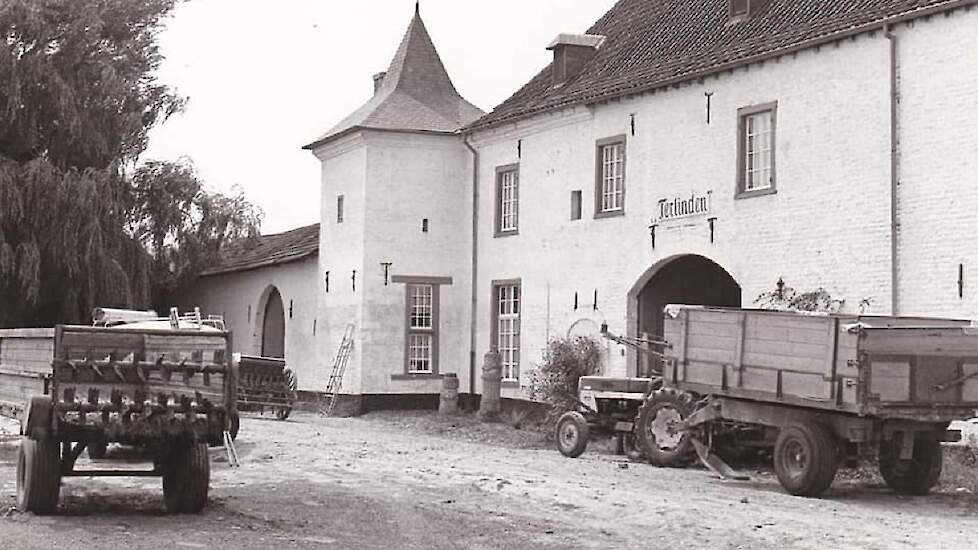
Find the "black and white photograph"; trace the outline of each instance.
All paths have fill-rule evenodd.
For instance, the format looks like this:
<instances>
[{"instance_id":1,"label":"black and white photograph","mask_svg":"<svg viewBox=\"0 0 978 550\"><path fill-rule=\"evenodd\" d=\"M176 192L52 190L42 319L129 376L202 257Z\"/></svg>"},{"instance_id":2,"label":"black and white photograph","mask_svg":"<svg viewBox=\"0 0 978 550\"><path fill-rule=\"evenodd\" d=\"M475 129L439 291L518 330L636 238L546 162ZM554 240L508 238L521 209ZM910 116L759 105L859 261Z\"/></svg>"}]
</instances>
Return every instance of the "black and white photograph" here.
<instances>
[{"instance_id":1,"label":"black and white photograph","mask_svg":"<svg viewBox=\"0 0 978 550\"><path fill-rule=\"evenodd\" d=\"M0 0L0 549L415 550L577 549L802 550L978 549L978 0Z\"/></svg>"}]
</instances>

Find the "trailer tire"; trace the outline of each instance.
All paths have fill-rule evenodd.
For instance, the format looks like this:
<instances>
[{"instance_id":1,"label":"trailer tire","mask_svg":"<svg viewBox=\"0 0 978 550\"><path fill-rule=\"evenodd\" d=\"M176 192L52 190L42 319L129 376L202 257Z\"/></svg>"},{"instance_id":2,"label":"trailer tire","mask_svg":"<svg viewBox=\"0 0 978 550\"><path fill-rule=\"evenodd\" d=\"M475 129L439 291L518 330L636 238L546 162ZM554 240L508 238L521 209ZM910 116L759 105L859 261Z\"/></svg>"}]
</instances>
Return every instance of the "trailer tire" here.
<instances>
[{"instance_id":1,"label":"trailer tire","mask_svg":"<svg viewBox=\"0 0 978 550\"><path fill-rule=\"evenodd\" d=\"M913 457L909 460L899 460L899 443L897 439L881 442L879 458L879 470L886 484L897 493L911 495L923 495L928 493L939 481L942 469L943 453L940 441L931 434L926 434L914 438Z\"/></svg>"},{"instance_id":2,"label":"trailer tire","mask_svg":"<svg viewBox=\"0 0 978 550\"><path fill-rule=\"evenodd\" d=\"M106 456L108 443L104 441L94 441L86 444L88 452L89 458L94 459L102 459Z\"/></svg>"},{"instance_id":3,"label":"trailer tire","mask_svg":"<svg viewBox=\"0 0 978 550\"><path fill-rule=\"evenodd\" d=\"M190 443L178 447L172 450L170 455L163 462L163 488L165 509L170 513L199 513L206 505L209 487L210 469L208 445L198 443Z\"/></svg>"},{"instance_id":4,"label":"trailer tire","mask_svg":"<svg viewBox=\"0 0 978 550\"><path fill-rule=\"evenodd\" d=\"M585 418L581 413L574 411L570 411L563 414L557 421L555 431L555 439L557 448L561 454L570 458L575 458L581 455L586 449L588 442L590 429Z\"/></svg>"},{"instance_id":5,"label":"trailer tire","mask_svg":"<svg viewBox=\"0 0 978 550\"><path fill-rule=\"evenodd\" d=\"M836 440L830 430L823 425L811 422L790 425L780 430L774 449L774 469L781 485L791 494L798 496L817 496L823 493L831 486L838 468Z\"/></svg>"},{"instance_id":6,"label":"trailer tire","mask_svg":"<svg viewBox=\"0 0 978 550\"><path fill-rule=\"evenodd\" d=\"M622 435L622 448L624 453L628 458L629 460L636 461L640 461L644 459L644 453L634 433L630 433Z\"/></svg>"},{"instance_id":7,"label":"trailer tire","mask_svg":"<svg viewBox=\"0 0 978 550\"><path fill-rule=\"evenodd\" d=\"M671 388L662 388L652 393L639 409L636 430L636 442L642 453L652 464L662 467L683 467L695 460L695 450L692 444L692 437L686 432L674 432L671 425L691 417L696 408L696 399L692 394Z\"/></svg>"},{"instance_id":8,"label":"trailer tire","mask_svg":"<svg viewBox=\"0 0 978 550\"><path fill-rule=\"evenodd\" d=\"M55 511L58 504L61 480L60 444L56 441L48 439L36 440L26 436L21 438L21 444L18 460L16 487L18 509L22 512L32 512L38 514L47 514Z\"/></svg>"},{"instance_id":9,"label":"trailer tire","mask_svg":"<svg viewBox=\"0 0 978 550\"><path fill-rule=\"evenodd\" d=\"M294 371L286 366L283 369L283 374L286 378L287 394L286 405L276 410L276 418L281 421L286 420L290 414L297 397L297 379Z\"/></svg>"},{"instance_id":10,"label":"trailer tire","mask_svg":"<svg viewBox=\"0 0 978 550\"><path fill-rule=\"evenodd\" d=\"M229 420L229 434L232 440L232 441L236 440L240 427L240 418L239 413L236 409L230 413Z\"/></svg>"}]
</instances>

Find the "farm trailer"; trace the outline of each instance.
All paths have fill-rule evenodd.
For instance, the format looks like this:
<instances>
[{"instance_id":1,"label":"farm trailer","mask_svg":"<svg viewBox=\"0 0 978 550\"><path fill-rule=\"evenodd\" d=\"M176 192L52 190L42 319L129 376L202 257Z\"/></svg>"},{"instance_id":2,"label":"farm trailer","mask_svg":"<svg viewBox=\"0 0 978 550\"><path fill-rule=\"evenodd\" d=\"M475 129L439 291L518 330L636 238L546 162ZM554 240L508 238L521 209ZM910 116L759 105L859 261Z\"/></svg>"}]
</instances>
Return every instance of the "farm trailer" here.
<instances>
[{"instance_id":1,"label":"farm trailer","mask_svg":"<svg viewBox=\"0 0 978 550\"><path fill-rule=\"evenodd\" d=\"M0 408L5 415L20 419L22 436L17 473L17 504L21 510L47 514L57 508L62 476L162 476L165 508L171 512L198 512L206 505L210 474L208 444L221 445L235 407L236 379L229 352L230 334L222 331L205 332L172 330L62 326L51 329L0 330ZM155 458L153 470L75 470L75 462L85 449L100 457L109 441L144 447Z\"/></svg>"},{"instance_id":2,"label":"farm trailer","mask_svg":"<svg viewBox=\"0 0 978 550\"><path fill-rule=\"evenodd\" d=\"M884 481L898 493L926 494L940 480L943 441L956 441L960 433L946 429L952 420L974 417L978 408L978 330L967 321L923 318L839 315L670 305L666 307L663 386L648 393L634 418L634 441L644 457L658 466L683 466L699 457L720 474L733 472L711 450L726 456L752 449L772 449L775 473L783 487L792 494L816 497L830 487L840 464L876 457ZM587 426L575 427L586 434Z\"/></svg>"},{"instance_id":3,"label":"farm trailer","mask_svg":"<svg viewBox=\"0 0 978 550\"><path fill-rule=\"evenodd\" d=\"M773 447L774 470L782 486L793 495L818 496L831 485L840 462L877 457L881 474L888 486L900 493L917 494L927 493L939 480L942 463L942 441L956 440L957 433L946 429L952 420L973 417L978 406L978 330L965 321L895 317L868 317L684 306L666 307L665 339L672 344L667 350L664 387L650 396L639 412L637 438L651 461L666 466L685 460L694 439Z\"/></svg>"}]
</instances>

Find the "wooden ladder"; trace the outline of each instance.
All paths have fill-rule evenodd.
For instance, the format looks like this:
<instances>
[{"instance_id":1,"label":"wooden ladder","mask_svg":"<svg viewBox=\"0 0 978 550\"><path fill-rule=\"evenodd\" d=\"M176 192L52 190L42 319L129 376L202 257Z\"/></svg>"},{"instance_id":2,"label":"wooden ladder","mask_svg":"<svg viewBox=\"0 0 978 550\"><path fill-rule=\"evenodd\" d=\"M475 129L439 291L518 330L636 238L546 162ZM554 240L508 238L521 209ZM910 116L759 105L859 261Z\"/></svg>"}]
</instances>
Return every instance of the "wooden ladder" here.
<instances>
[{"instance_id":1,"label":"wooden ladder","mask_svg":"<svg viewBox=\"0 0 978 550\"><path fill-rule=\"evenodd\" d=\"M323 406L321 408L321 414L328 417L332 414L341 389L343 379L347 364L352 350L354 338L355 328L354 324L348 324L345 330L343 338L336 355L325 393Z\"/></svg>"}]
</instances>

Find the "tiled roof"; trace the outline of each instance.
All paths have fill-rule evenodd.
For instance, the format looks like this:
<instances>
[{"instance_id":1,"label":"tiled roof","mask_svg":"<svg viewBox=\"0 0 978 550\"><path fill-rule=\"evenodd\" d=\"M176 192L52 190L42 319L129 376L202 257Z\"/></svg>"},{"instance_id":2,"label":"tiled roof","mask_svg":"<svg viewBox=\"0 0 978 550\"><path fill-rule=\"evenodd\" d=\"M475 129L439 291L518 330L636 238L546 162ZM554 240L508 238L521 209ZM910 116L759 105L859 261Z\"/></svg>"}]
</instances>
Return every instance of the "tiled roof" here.
<instances>
[{"instance_id":1,"label":"tiled roof","mask_svg":"<svg viewBox=\"0 0 978 550\"><path fill-rule=\"evenodd\" d=\"M381 86L366 104L347 117L315 141L303 148L312 149L356 128L429 132L452 133L481 117L485 113L461 97L455 88L428 33L420 14L416 12L392 61Z\"/></svg>"},{"instance_id":2,"label":"tiled roof","mask_svg":"<svg viewBox=\"0 0 978 550\"><path fill-rule=\"evenodd\" d=\"M263 235L252 241L242 240L227 247L222 253L223 261L207 269L201 273L202 277L245 271L288 263L304 259L318 254L320 225L316 224L273 235Z\"/></svg>"},{"instance_id":3,"label":"tiled roof","mask_svg":"<svg viewBox=\"0 0 978 550\"><path fill-rule=\"evenodd\" d=\"M617 4L588 30L588 34L604 35L608 38L581 72L559 88L552 87L551 67L546 68L492 112L469 126L466 130L475 130L574 105L589 104L625 96L690 79L745 62L803 46L822 42L857 30L879 25L888 19L973 3L975 0L771 0L741 22L731 22L728 16L728 0L620 0Z\"/></svg>"}]
</instances>

